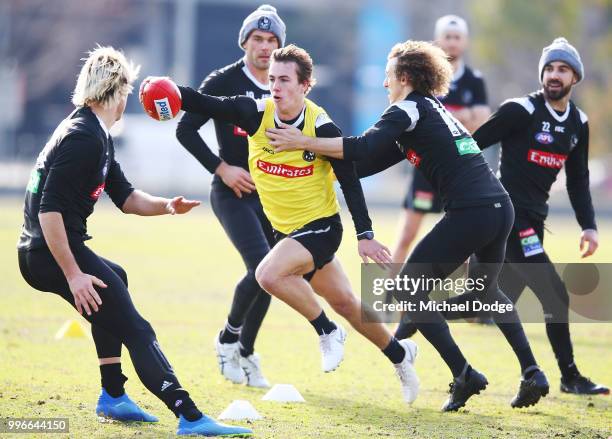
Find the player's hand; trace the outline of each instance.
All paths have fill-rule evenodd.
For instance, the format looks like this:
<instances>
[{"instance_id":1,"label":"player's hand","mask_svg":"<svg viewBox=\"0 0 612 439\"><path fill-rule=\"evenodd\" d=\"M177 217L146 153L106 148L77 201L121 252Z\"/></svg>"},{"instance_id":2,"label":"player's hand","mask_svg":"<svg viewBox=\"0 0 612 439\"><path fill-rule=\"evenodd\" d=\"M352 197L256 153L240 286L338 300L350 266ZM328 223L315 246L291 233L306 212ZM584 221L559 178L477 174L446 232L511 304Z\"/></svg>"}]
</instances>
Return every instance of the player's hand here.
<instances>
[{"instance_id":1,"label":"player's hand","mask_svg":"<svg viewBox=\"0 0 612 439\"><path fill-rule=\"evenodd\" d=\"M83 309L89 315L91 315L91 310L97 312L102 301L99 295L93 285L103 288L108 287L105 283L96 277L82 272L68 279L69 288L74 297L75 306L78 312L83 316Z\"/></svg>"},{"instance_id":2,"label":"player's hand","mask_svg":"<svg viewBox=\"0 0 612 439\"><path fill-rule=\"evenodd\" d=\"M580 242L580 251L583 252L586 243L586 250L581 257L585 258L594 254L597 249L599 244L598 241L598 231L591 229L587 229L582 231Z\"/></svg>"},{"instance_id":3,"label":"player's hand","mask_svg":"<svg viewBox=\"0 0 612 439\"><path fill-rule=\"evenodd\" d=\"M270 128L266 129L266 135L270 141L270 145L274 147L276 152L284 151L303 150L307 149L306 144L308 140L308 136L305 136L298 128L279 122L279 128Z\"/></svg>"},{"instance_id":4,"label":"player's hand","mask_svg":"<svg viewBox=\"0 0 612 439\"><path fill-rule=\"evenodd\" d=\"M370 259L383 268L388 268L392 262L391 253L388 248L374 239L369 240L367 239L358 240L358 252L364 263L368 263Z\"/></svg>"},{"instance_id":5,"label":"player's hand","mask_svg":"<svg viewBox=\"0 0 612 439\"><path fill-rule=\"evenodd\" d=\"M229 165L224 162L222 162L217 168L215 172L228 187L232 189L238 198L242 198L242 192L249 194L256 189L254 182L249 172L242 168L241 167Z\"/></svg>"},{"instance_id":6,"label":"player's hand","mask_svg":"<svg viewBox=\"0 0 612 439\"><path fill-rule=\"evenodd\" d=\"M166 208L167 212L172 215L179 214L183 214L189 212L193 208L200 205L201 203L200 201L192 200L186 200L183 196L175 197L167 203Z\"/></svg>"}]
</instances>

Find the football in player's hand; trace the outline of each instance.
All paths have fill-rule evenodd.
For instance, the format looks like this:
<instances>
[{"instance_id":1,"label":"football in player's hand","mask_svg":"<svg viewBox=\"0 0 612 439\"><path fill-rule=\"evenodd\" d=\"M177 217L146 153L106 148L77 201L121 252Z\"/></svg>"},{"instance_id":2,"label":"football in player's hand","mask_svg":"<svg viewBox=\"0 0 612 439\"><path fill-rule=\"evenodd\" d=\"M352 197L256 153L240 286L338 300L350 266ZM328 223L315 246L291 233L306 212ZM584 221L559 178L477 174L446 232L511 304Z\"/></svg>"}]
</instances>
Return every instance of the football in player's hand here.
<instances>
[{"instance_id":1,"label":"football in player's hand","mask_svg":"<svg viewBox=\"0 0 612 439\"><path fill-rule=\"evenodd\" d=\"M169 120L175 117L180 111L182 102L180 91L175 83L169 77L153 77L151 76L144 79L140 86L139 97L141 103L146 113L154 119L161 121Z\"/></svg>"}]
</instances>

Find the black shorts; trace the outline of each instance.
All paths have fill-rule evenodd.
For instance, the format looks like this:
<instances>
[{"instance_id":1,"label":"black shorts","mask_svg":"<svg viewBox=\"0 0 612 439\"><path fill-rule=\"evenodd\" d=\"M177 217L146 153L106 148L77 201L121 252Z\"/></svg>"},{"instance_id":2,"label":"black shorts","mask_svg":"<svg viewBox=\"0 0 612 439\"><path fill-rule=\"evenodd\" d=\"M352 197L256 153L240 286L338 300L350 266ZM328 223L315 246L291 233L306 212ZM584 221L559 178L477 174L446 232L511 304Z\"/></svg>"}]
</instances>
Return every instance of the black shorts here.
<instances>
[{"instance_id":1,"label":"black shorts","mask_svg":"<svg viewBox=\"0 0 612 439\"><path fill-rule=\"evenodd\" d=\"M415 168L413 176L412 183L407 193L403 203L403 208L425 213L438 213L442 212L443 208L442 202L439 196L423 175L421 171Z\"/></svg>"},{"instance_id":2,"label":"black shorts","mask_svg":"<svg viewBox=\"0 0 612 439\"><path fill-rule=\"evenodd\" d=\"M275 235L277 242L288 236L294 239L304 246L311 254L313 258L315 269L319 269L333 260L334 256L340 245L342 238L343 229L339 213L335 215L315 220L292 232L287 236L275 230Z\"/></svg>"}]
</instances>

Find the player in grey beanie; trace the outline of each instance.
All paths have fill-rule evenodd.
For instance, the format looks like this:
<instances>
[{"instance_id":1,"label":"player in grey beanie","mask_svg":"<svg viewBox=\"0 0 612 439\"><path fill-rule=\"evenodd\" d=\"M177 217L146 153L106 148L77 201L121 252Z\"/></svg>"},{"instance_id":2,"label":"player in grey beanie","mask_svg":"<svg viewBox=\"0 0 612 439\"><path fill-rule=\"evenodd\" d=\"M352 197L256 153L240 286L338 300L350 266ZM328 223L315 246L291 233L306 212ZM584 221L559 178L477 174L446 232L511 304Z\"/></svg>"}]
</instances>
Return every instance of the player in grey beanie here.
<instances>
[{"instance_id":1,"label":"player in grey beanie","mask_svg":"<svg viewBox=\"0 0 612 439\"><path fill-rule=\"evenodd\" d=\"M555 61L560 61L569 65L574 71L577 77L576 83L578 83L584 78L584 67L579 54L575 47L570 44L564 37L558 37L548 46L543 49L538 68L540 82L542 82L544 68L548 64Z\"/></svg>"},{"instance_id":2,"label":"player in grey beanie","mask_svg":"<svg viewBox=\"0 0 612 439\"><path fill-rule=\"evenodd\" d=\"M259 7L244 19L242 26L239 33L238 43L240 47L244 49L243 45L248 38L251 32L255 30L259 30L273 33L277 38L279 43L279 47L283 47L285 43L286 33L286 25L277 13L277 12L275 7L265 4Z\"/></svg>"}]
</instances>

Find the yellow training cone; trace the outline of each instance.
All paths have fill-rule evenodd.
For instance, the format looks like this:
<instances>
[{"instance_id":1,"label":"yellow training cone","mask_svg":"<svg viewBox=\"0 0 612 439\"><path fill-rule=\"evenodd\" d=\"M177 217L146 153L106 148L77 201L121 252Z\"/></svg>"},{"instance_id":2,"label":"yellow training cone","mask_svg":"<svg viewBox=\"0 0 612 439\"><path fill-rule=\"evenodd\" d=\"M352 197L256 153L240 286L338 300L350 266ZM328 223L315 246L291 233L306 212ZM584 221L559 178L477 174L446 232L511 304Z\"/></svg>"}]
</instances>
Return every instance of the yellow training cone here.
<instances>
[{"instance_id":1,"label":"yellow training cone","mask_svg":"<svg viewBox=\"0 0 612 439\"><path fill-rule=\"evenodd\" d=\"M87 333L80 322L77 320L67 320L62 326L56 333L55 338L57 340L70 337L71 338L76 338L87 337Z\"/></svg>"}]
</instances>

